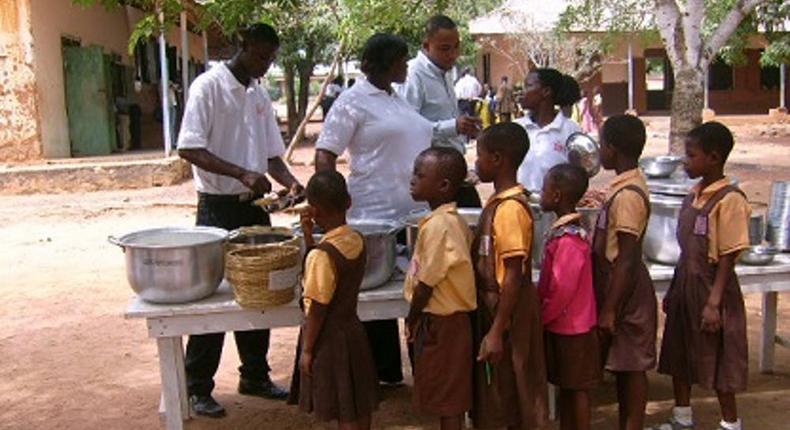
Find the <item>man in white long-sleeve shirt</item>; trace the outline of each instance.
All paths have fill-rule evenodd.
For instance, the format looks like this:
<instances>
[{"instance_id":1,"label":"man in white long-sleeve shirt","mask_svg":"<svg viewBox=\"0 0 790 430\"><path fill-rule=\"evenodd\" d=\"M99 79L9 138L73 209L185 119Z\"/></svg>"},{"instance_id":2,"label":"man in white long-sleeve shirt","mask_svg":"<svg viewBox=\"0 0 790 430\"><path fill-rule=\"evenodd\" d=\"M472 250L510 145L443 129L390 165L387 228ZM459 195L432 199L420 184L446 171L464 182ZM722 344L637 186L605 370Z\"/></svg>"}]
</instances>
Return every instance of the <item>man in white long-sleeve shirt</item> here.
<instances>
[{"instance_id":1,"label":"man in white long-sleeve shirt","mask_svg":"<svg viewBox=\"0 0 790 430\"><path fill-rule=\"evenodd\" d=\"M475 116L476 103L481 94L482 88L476 77L472 74L471 69L467 67L464 70L462 77L455 83L455 93L458 100L458 105L460 113L466 115Z\"/></svg>"},{"instance_id":2,"label":"man in white long-sleeve shirt","mask_svg":"<svg viewBox=\"0 0 790 430\"><path fill-rule=\"evenodd\" d=\"M443 15L437 15L430 18L427 23L421 51L410 61L406 82L398 88L399 94L425 118L432 122L433 126L432 146L451 147L464 154L467 138L476 136L482 126L479 118L460 114L451 72L460 54L460 36L456 25L450 18ZM465 184L459 191L457 202L460 207L481 207L480 197L472 184Z\"/></svg>"}]
</instances>

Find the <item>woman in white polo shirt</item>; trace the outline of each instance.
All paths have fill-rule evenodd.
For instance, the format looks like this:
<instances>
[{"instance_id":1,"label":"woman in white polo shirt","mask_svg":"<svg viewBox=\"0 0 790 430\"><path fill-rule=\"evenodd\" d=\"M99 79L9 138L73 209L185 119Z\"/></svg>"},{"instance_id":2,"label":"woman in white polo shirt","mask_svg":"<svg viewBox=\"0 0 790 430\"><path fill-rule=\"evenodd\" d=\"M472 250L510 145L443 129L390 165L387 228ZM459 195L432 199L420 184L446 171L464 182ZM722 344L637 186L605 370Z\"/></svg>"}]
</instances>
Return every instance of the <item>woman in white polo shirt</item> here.
<instances>
[{"instance_id":1,"label":"woman in white polo shirt","mask_svg":"<svg viewBox=\"0 0 790 430\"><path fill-rule=\"evenodd\" d=\"M432 124L421 116L392 89L391 83L403 83L407 74L408 46L402 38L388 34L376 34L367 41L362 55L361 68L366 77L357 81L355 85L341 94L334 104L324 124L316 145L316 171L335 170L337 157L347 150L350 158L349 191L353 202L348 215L350 219L398 219L423 206L412 200L409 189L414 160L420 152L431 145ZM365 322L380 381L399 384L403 379L402 375L397 320Z\"/></svg>"},{"instance_id":2,"label":"woman in white polo shirt","mask_svg":"<svg viewBox=\"0 0 790 430\"><path fill-rule=\"evenodd\" d=\"M581 130L578 124L564 115L556 106L562 106L574 103L576 100L567 100L574 91L567 91L576 83L573 78L550 68L540 68L531 71L525 78L523 96L521 101L523 109L528 110L527 115L514 121L526 128L530 142L530 149L518 171L518 180L529 192L541 192L544 174L554 166L568 161L565 143L570 135Z\"/></svg>"}]
</instances>

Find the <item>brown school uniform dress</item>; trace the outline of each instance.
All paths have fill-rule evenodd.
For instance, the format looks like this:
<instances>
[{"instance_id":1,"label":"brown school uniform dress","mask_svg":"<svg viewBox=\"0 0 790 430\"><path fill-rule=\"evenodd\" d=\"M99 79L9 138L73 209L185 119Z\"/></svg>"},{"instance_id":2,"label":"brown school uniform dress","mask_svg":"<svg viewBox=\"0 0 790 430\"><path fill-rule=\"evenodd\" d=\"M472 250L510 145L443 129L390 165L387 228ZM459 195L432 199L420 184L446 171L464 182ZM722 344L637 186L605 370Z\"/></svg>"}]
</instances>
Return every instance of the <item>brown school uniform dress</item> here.
<instances>
[{"instance_id":1,"label":"brown school uniform dress","mask_svg":"<svg viewBox=\"0 0 790 430\"><path fill-rule=\"evenodd\" d=\"M461 415L472 407L472 338L469 312L476 308L476 294L470 250L473 236L466 221L458 214L455 202L437 207L431 214L420 222L419 234L410 268L404 283L404 295L410 303L416 287L421 282L432 288L432 294L418 321L414 344L414 379L413 400L415 409L424 414L445 417Z\"/></svg>"},{"instance_id":2,"label":"brown school uniform dress","mask_svg":"<svg viewBox=\"0 0 790 430\"><path fill-rule=\"evenodd\" d=\"M485 363L475 362L474 371L474 400L471 415L475 428L499 428L513 426L524 429L542 428L547 422L547 382L540 305L536 289L532 282L530 253L533 233L532 216L524 188L519 185L493 196L486 205L481 216L473 252L477 279L478 309L473 316L473 332L476 357L482 340L493 324L504 274L504 259L515 256L524 256L524 283L519 290L510 325L505 335L503 359L486 369Z\"/></svg>"},{"instance_id":3,"label":"brown school uniform dress","mask_svg":"<svg viewBox=\"0 0 790 430\"><path fill-rule=\"evenodd\" d=\"M656 361L657 305L655 290L646 265L640 257L635 271L627 280L635 282L630 291L623 299L620 309L616 309L615 322L615 336L601 339L602 363L605 369L616 372L637 371L646 371L654 368ZM594 267L593 276L599 315L603 306L611 281L610 277L613 266L612 247L616 253L616 231L624 231L638 236L640 254L650 208L644 179L635 168L618 176L612 183L610 196L603 205L597 221L592 247ZM646 214L642 220L622 220L632 213ZM641 228L634 228L637 224ZM617 210L612 210L617 205Z\"/></svg>"},{"instance_id":4,"label":"brown school uniform dress","mask_svg":"<svg viewBox=\"0 0 790 430\"><path fill-rule=\"evenodd\" d=\"M324 421L338 420L342 422L351 422L371 413L377 408L377 376L366 333L357 313L358 294L364 272L366 257L364 248L355 259L347 259L331 242L324 240L312 252L320 250L326 253L334 266L336 277L336 287L327 308L326 316L314 349L312 376L301 373L299 367L302 338L301 333L288 404L298 404L301 410L309 413L314 412L318 419Z\"/></svg>"},{"instance_id":5,"label":"brown school uniform dress","mask_svg":"<svg viewBox=\"0 0 790 430\"><path fill-rule=\"evenodd\" d=\"M713 184L701 193L709 195L709 200L699 207L695 203L695 193L690 194L683 203L678 223L677 236L681 249L680 261L665 299L666 320L658 371L692 384L729 393L740 392L746 390L748 371L748 355L745 308L742 293L734 269L728 273L721 303L722 329L715 333L701 331L702 313L714 284L718 256L748 248L748 204L742 191L728 183L726 179ZM711 247L717 241L717 246Z\"/></svg>"}]
</instances>

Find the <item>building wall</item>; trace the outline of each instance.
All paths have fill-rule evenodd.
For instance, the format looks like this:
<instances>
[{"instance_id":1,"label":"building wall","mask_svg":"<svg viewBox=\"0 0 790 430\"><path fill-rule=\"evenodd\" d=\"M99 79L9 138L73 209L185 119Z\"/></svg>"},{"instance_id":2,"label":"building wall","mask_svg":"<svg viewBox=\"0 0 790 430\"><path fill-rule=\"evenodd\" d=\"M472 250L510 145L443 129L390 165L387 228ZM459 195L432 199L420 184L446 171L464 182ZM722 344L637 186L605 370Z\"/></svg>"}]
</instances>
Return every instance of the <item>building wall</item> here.
<instances>
[{"instance_id":1,"label":"building wall","mask_svg":"<svg viewBox=\"0 0 790 430\"><path fill-rule=\"evenodd\" d=\"M29 0L0 0L0 161L23 161L40 157L42 153L41 137L39 129L38 112L33 65L33 57L30 30L30 22L28 18Z\"/></svg>"},{"instance_id":2,"label":"building wall","mask_svg":"<svg viewBox=\"0 0 790 430\"><path fill-rule=\"evenodd\" d=\"M709 92L709 103L711 108L720 114L767 114L769 109L779 106L779 91L774 89L768 90L761 88L760 80L759 49L766 45L762 37L754 37L749 41L748 61L747 65L734 67L733 74L733 88L729 90L713 90ZM604 62L601 71L582 87L587 90L599 85L603 98L603 108L605 116L624 112L628 107L628 42L624 39L615 44ZM491 72L492 80L496 85L502 75L508 75L517 79L522 79L521 73L513 73L518 68L512 65L513 60L501 52L501 48L508 46L503 35L492 35L477 39L481 46L477 61L477 76L483 78L483 55L491 54ZM657 50L663 52L663 47L659 41L647 43L635 38L632 42L632 52L634 59L634 106L639 114L647 113L646 49L653 56ZM500 49L492 49L489 45L491 39ZM788 93L787 97L790 101L790 75L787 84Z\"/></svg>"},{"instance_id":3,"label":"building wall","mask_svg":"<svg viewBox=\"0 0 790 430\"><path fill-rule=\"evenodd\" d=\"M29 0L31 4L31 18L34 47L35 69L37 90L40 106L41 130L41 138L43 142L43 156L47 158L70 157L69 129L66 108L61 37L66 36L80 40L82 46L97 45L102 46L106 52L119 55L123 64L134 65L128 51L128 42L135 25L144 14L134 8L119 8L108 10L100 6L84 7L72 4L72 0ZM199 36L190 35L190 52L193 57L204 61L202 40ZM176 28L168 33L168 43L175 46L180 46L180 34Z\"/></svg>"}]
</instances>

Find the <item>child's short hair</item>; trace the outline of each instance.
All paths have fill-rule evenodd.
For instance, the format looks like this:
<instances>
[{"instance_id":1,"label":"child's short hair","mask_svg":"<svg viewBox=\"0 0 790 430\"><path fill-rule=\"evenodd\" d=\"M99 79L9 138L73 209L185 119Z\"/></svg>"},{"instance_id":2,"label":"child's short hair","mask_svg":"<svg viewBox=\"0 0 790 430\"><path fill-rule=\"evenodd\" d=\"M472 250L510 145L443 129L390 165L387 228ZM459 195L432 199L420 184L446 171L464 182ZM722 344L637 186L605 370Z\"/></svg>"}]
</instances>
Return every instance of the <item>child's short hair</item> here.
<instances>
[{"instance_id":1,"label":"child's short hair","mask_svg":"<svg viewBox=\"0 0 790 430\"><path fill-rule=\"evenodd\" d=\"M250 42L256 43L268 43L274 46L280 46L280 40L274 28L267 24L263 23L256 23L241 29L238 33L243 45L244 45Z\"/></svg>"},{"instance_id":2,"label":"child's short hair","mask_svg":"<svg viewBox=\"0 0 790 430\"><path fill-rule=\"evenodd\" d=\"M344 177L339 173L335 171L322 171L314 174L308 182L306 189L306 196L309 202L323 208L345 211L350 198Z\"/></svg>"},{"instance_id":3,"label":"child's short hair","mask_svg":"<svg viewBox=\"0 0 790 430\"><path fill-rule=\"evenodd\" d=\"M399 36L387 33L376 33L367 40L364 46L361 56L361 70L366 74L374 74L386 73L393 65L398 60L408 55L408 46L404 39Z\"/></svg>"},{"instance_id":4,"label":"child's short hair","mask_svg":"<svg viewBox=\"0 0 790 430\"><path fill-rule=\"evenodd\" d=\"M447 147L434 147L424 150L419 154L418 159L429 156L436 158L438 165L440 175L449 181L453 190L457 190L463 183L467 174L467 164L462 154L457 150Z\"/></svg>"},{"instance_id":5,"label":"child's short hair","mask_svg":"<svg viewBox=\"0 0 790 430\"><path fill-rule=\"evenodd\" d=\"M734 145L734 138L730 130L724 125L718 122L707 122L696 127L688 133L688 137L696 140L703 151L708 154L715 152L719 154L722 158L722 164L726 161Z\"/></svg>"},{"instance_id":6,"label":"child's short hair","mask_svg":"<svg viewBox=\"0 0 790 430\"><path fill-rule=\"evenodd\" d=\"M646 130L643 122L635 116L626 114L620 114L608 118L604 123L602 130L602 138L607 144L612 146L619 152L631 158L638 159L641 155L646 142Z\"/></svg>"},{"instance_id":7,"label":"child's short hair","mask_svg":"<svg viewBox=\"0 0 790 430\"><path fill-rule=\"evenodd\" d=\"M509 122L492 125L484 130L478 139L478 143L480 144L490 152L497 152L501 153L517 167L521 164L529 149L530 145L528 134L524 128L516 123Z\"/></svg>"},{"instance_id":8,"label":"child's short hair","mask_svg":"<svg viewBox=\"0 0 790 430\"><path fill-rule=\"evenodd\" d=\"M589 184L589 178L586 170L579 166L568 163L564 163L553 166L547 173L545 177L550 178L551 182L559 188L565 198L571 198L574 204L578 203L587 191Z\"/></svg>"},{"instance_id":9,"label":"child's short hair","mask_svg":"<svg viewBox=\"0 0 790 430\"><path fill-rule=\"evenodd\" d=\"M453 20L447 16L439 14L440 15L435 15L429 18L426 23L424 32L424 36L426 39L432 37L442 29L453 30L457 28L457 24Z\"/></svg>"}]
</instances>

